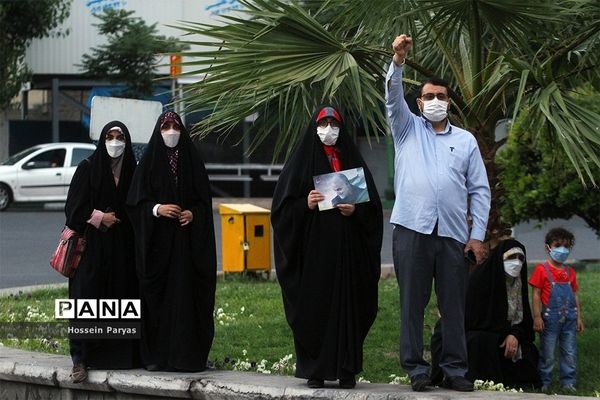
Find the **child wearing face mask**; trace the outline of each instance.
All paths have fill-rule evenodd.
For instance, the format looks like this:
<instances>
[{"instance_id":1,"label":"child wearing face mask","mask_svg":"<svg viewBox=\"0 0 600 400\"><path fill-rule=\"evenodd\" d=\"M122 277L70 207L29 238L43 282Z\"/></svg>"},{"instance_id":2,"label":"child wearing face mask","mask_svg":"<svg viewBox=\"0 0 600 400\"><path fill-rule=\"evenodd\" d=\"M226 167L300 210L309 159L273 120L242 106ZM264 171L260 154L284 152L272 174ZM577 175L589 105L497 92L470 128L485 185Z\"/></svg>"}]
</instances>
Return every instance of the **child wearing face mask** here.
<instances>
[{"instance_id":1,"label":"child wearing face mask","mask_svg":"<svg viewBox=\"0 0 600 400\"><path fill-rule=\"evenodd\" d=\"M548 257L545 262L536 266L528 283L533 287L533 304L534 330L540 333L540 359L538 368L542 384L542 391L547 391L552 382L552 374L554 366L554 355L558 343L560 350L560 385L563 390L574 392L576 383L576 363L577 359L576 338L576 332L582 332L584 328L580 310L580 303L577 294L578 287L575 270L565 264L574 244L574 234L562 228L554 228L547 233L545 239L545 245Z\"/></svg>"}]
</instances>

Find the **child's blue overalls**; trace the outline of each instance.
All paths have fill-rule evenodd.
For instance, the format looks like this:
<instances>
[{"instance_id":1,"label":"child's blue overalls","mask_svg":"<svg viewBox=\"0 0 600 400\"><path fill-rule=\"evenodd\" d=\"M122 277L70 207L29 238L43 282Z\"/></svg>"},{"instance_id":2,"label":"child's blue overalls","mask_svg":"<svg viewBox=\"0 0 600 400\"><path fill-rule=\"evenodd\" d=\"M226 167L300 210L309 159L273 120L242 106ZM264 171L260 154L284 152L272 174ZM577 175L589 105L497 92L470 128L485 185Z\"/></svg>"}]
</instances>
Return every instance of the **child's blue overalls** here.
<instances>
[{"instance_id":1,"label":"child's blue overalls","mask_svg":"<svg viewBox=\"0 0 600 400\"><path fill-rule=\"evenodd\" d=\"M555 353L557 341L560 349L560 386L572 385L576 384L576 349L577 310L576 299L570 283L570 269L566 267L568 282L555 282L546 261L544 265L547 277L551 285L551 294L547 305L543 306L542 317L544 324L544 328L540 338L540 357L538 369L543 386L548 387L552 381L552 373L555 361Z\"/></svg>"}]
</instances>

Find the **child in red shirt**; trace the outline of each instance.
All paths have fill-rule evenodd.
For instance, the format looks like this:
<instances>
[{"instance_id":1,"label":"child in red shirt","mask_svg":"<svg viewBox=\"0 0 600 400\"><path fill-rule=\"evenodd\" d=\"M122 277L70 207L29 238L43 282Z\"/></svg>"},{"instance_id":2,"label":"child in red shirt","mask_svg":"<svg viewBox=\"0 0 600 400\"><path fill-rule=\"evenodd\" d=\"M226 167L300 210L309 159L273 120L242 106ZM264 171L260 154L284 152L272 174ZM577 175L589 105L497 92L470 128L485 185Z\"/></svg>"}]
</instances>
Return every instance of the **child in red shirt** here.
<instances>
[{"instance_id":1,"label":"child in red shirt","mask_svg":"<svg viewBox=\"0 0 600 400\"><path fill-rule=\"evenodd\" d=\"M548 257L547 261L536 266L528 283L533 287L533 297L532 304L534 323L534 330L540 333L540 358L538 368L542 384L542 390L547 391L552 382L552 372L554 365L554 354L558 343L560 350L560 382L562 390L575 391L576 377L576 332L582 332L584 328L581 316L579 299L577 295L578 286L575 271L572 267L564 265L574 244L574 237L572 233L562 228L553 228L547 234L545 240Z\"/></svg>"}]
</instances>

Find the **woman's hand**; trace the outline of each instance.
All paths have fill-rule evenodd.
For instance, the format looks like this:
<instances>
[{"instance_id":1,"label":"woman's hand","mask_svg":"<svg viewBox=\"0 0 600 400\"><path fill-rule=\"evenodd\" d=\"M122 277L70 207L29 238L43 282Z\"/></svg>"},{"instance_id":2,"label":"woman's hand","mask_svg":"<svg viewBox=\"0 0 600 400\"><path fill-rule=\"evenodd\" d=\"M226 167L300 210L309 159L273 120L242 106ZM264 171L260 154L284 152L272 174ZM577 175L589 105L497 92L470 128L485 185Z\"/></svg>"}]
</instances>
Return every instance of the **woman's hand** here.
<instances>
[{"instance_id":1,"label":"woman's hand","mask_svg":"<svg viewBox=\"0 0 600 400\"><path fill-rule=\"evenodd\" d=\"M105 212L103 214L101 223L108 228L111 228L115 223L119 223L120 219L116 217L115 212Z\"/></svg>"},{"instance_id":2,"label":"woman's hand","mask_svg":"<svg viewBox=\"0 0 600 400\"><path fill-rule=\"evenodd\" d=\"M512 359L517 354L518 348L519 342L518 344L518 339L513 335L509 334L504 340L500 346L501 348L504 347L504 357L508 359Z\"/></svg>"},{"instance_id":3,"label":"woman's hand","mask_svg":"<svg viewBox=\"0 0 600 400\"><path fill-rule=\"evenodd\" d=\"M193 213L189 210L185 210L181 212L179 218L180 225L183 226L187 225L192 222L193 218Z\"/></svg>"},{"instance_id":4,"label":"woman's hand","mask_svg":"<svg viewBox=\"0 0 600 400\"><path fill-rule=\"evenodd\" d=\"M355 205L353 204L339 204L335 207L338 208L343 216L350 216L354 213L355 209Z\"/></svg>"},{"instance_id":5,"label":"woman's hand","mask_svg":"<svg viewBox=\"0 0 600 400\"><path fill-rule=\"evenodd\" d=\"M319 202L324 200L325 198L326 197L316 190L311 190L308 195L307 198L307 202L309 209L313 210L317 207L318 203Z\"/></svg>"},{"instance_id":6,"label":"woman's hand","mask_svg":"<svg viewBox=\"0 0 600 400\"><path fill-rule=\"evenodd\" d=\"M180 216L182 210L180 209L182 208L175 204L163 204L159 206L157 211L158 215L164 217L174 219L178 219Z\"/></svg>"}]
</instances>

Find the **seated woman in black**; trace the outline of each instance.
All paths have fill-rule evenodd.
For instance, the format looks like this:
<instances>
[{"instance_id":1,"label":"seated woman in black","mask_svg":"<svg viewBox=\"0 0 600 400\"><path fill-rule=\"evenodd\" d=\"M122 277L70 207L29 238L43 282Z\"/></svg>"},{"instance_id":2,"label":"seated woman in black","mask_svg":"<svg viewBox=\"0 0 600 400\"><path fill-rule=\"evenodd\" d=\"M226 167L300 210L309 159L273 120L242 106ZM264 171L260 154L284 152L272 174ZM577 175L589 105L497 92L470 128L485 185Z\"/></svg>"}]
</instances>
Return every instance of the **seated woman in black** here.
<instances>
[{"instance_id":1,"label":"seated woman in black","mask_svg":"<svg viewBox=\"0 0 600 400\"><path fill-rule=\"evenodd\" d=\"M528 294L525 248L521 243L513 239L508 239L500 242L491 252L487 260L470 273L467 294L465 321L468 355L468 370L466 377L470 380L489 380L513 388L536 388L541 385L537 371L538 352L533 342L535 338ZM436 368L437 354L441 348L441 338L438 334L439 326L437 326L431 343L432 361L432 381L440 378Z\"/></svg>"}]
</instances>

